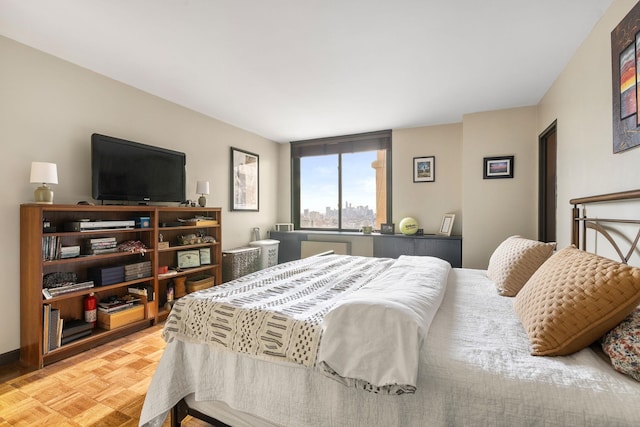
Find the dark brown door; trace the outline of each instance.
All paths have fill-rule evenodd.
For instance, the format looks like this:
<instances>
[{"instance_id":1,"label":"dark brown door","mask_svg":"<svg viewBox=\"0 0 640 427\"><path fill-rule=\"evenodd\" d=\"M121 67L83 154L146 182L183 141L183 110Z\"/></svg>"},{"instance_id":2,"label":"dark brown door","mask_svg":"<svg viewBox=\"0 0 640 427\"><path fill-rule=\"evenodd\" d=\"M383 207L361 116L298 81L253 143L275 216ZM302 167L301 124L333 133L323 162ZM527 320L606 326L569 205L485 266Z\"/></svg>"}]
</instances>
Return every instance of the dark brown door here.
<instances>
[{"instance_id":1,"label":"dark brown door","mask_svg":"<svg viewBox=\"0 0 640 427\"><path fill-rule=\"evenodd\" d=\"M538 236L539 240L546 242L551 242L556 241L556 185L557 163L556 159L557 151L557 124L555 121L539 136L539 219Z\"/></svg>"}]
</instances>

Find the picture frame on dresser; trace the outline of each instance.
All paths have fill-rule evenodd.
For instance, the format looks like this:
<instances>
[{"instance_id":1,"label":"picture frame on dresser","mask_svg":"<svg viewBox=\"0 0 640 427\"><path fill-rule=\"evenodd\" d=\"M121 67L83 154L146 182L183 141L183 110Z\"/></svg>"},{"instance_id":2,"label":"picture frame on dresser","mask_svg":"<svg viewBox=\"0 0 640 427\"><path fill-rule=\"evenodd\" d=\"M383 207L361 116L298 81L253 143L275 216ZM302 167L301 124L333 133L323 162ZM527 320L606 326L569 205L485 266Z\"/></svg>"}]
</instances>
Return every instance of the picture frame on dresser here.
<instances>
[{"instance_id":1,"label":"picture frame on dresser","mask_svg":"<svg viewBox=\"0 0 640 427\"><path fill-rule=\"evenodd\" d=\"M395 225L394 223L390 223L388 224L381 224L380 234L381 233L382 234L393 235L395 232Z\"/></svg>"},{"instance_id":2,"label":"picture frame on dresser","mask_svg":"<svg viewBox=\"0 0 640 427\"><path fill-rule=\"evenodd\" d=\"M455 214L451 213L448 213L443 216L440 227L437 234L439 235L446 236L450 236L451 234L455 218Z\"/></svg>"}]
</instances>

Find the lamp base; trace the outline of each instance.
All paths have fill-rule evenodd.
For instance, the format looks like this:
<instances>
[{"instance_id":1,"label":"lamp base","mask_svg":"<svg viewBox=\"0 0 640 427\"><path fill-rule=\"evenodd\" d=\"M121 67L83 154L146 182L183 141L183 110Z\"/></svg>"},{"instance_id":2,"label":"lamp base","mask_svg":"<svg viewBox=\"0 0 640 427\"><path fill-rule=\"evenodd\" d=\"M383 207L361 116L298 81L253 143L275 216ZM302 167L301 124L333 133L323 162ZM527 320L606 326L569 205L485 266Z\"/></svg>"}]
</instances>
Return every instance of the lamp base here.
<instances>
[{"instance_id":1,"label":"lamp base","mask_svg":"<svg viewBox=\"0 0 640 427\"><path fill-rule=\"evenodd\" d=\"M205 207L206 205L206 199L203 194L202 196L199 197L198 202L199 206L201 207Z\"/></svg>"},{"instance_id":2,"label":"lamp base","mask_svg":"<svg viewBox=\"0 0 640 427\"><path fill-rule=\"evenodd\" d=\"M53 190L45 184L37 188L34 192L34 199L35 203L40 204L53 204Z\"/></svg>"}]
</instances>

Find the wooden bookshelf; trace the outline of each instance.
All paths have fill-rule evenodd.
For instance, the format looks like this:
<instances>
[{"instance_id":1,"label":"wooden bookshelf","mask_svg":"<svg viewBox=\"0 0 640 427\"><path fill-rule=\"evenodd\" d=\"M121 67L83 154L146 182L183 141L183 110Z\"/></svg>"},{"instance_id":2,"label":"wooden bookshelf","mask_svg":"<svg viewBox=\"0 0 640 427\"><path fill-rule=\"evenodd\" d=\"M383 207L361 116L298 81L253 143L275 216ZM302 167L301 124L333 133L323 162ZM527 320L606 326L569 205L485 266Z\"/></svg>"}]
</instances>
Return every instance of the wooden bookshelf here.
<instances>
[{"instance_id":1,"label":"wooden bookshelf","mask_svg":"<svg viewBox=\"0 0 640 427\"><path fill-rule=\"evenodd\" d=\"M114 339L151 326L166 318L167 287L175 277L200 277L204 275L214 276L214 284L220 284L222 276L221 225L221 208L187 207L62 205L25 204L20 206L20 280L21 294L20 335L21 339L20 358L23 364L38 368L108 342ZM46 303L59 310L61 317L66 321L84 318L84 298L93 292L99 300L113 296L120 297L127 294L130 286L145 286L154 291L153 301L143 299L145 318L107 331L96 326L89 335L51 350L44 348L43 338L44 328L43 310ZM43 295L43 276L56 272L75 274L78 282L90 281L90 269L131 264L144 261L151 261L151 276L69 292L47 299ZM141 241L146 248L143 252L120 252L96 255L86 255L85 243L89 238L114 237L119 244L128 241ZM120 221L141 218L149 218L148 227L117 229L107 228L83 231L65 231L65 224L82 220L99 221ZM160 266L177 269L177 255L181 250L206 250L208 264L183 269L171 277L162 277L157 273ZM71 258L45 260L43 252L43 237L56 237L63 246L80 246L80 256ZM184 237L192 234L197 237L195 242L183 245ZM159 249L158 244L161 234L166 248ZM213 219L208 221L189 221L201 217ZM51 228L42 229L45 221Z\"/></svg>"}]
</instances>

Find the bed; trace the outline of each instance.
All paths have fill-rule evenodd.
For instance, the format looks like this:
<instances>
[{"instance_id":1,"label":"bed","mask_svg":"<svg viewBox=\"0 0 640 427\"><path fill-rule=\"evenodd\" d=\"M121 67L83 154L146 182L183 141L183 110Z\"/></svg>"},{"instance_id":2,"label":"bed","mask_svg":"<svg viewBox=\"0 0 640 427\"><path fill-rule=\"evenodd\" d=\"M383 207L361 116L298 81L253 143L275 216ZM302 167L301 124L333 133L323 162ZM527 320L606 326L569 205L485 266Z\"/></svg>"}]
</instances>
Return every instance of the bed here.
<instances>
[{"instance_id":1,"label":"bed","mask_svg":"<svg viewBox=\"0 0 640 427\"><path fill-rule=\"evenodd\" d=\"M495 249L487 270L450 268L447 263L431 257L402 257L397 260L333 255L314 257L268 268L207 291L191 294L177 302L164 327L167 345L147 393L140 420L140 426L160 426L170 412L174 426L188 414L219 426L346 426L399 425L408 426L497 425L632 426L640 421L640 377L634 377L639 368L624 354L622 365L613 364L617 351L628 349L628 326L639 328L633 321L640 303L640 270L625 264L637 254L638 235L630 231L640 220L589 218L579 206L640 199L640 190L573 200L573 242L587 248L587 233L594 231L603 236L600 246L619 235L611 229L622 224L628 249L612 251L623 256L622 263L572 247L565 248L512 236ZM609 337L613 343L603 352L600 338ZM256 329L251 323L271 326Z\"/></svg>"}]
</instances>

